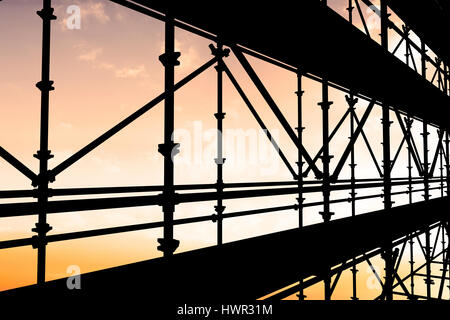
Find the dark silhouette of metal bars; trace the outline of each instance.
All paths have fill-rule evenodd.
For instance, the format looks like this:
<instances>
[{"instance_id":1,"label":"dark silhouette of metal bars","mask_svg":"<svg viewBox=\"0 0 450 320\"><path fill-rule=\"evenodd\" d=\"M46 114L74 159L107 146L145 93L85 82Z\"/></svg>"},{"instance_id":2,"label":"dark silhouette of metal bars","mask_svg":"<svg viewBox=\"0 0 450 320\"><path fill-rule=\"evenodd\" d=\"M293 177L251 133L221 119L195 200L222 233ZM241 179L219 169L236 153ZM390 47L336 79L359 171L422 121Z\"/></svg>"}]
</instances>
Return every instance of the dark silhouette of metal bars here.
<instances>
[{"instance_id":1,"label":"dark silhouette of metal bars","mask_svg":"<svg viewBox=\"0 0 450 320\"><path fill-rule=\"evenodd\" d=\"M37 214L38 221L33 229L36 235L30 238L0 241L0 249L31 245L38 251L37 286L45 288L46 244L54 242L162 227L164 231L158 247L169 262L180 243L173 235L173 227L177 225L211 221L217 224L217 246L223 246L223 219L281 211L298 210L300 236L302 241L303 209L307 207L322 207L321 214L325 224L332 224L331 204L351 202L351 216L356 217L356 204L358 200L382 198L385 212L389 213L393 205L392 196L408 194L411 209L415 207L412 200L412 193L423 192L424 201L430 201L430 190L440 190L440 196L445 199L450 189L449 142L448 120L444 125L423 120L423 149L422 156L415 143L411 128L414 120L421 121L416 115L329 80L326 74L319 76L303 70L302 66L294 67L236 43L228 37L213 34L176 19L175 5L168 5L164 13L153 10L162 6L158 1L137 1L115 0L110 1L165 22L165 52L159 57L165 71L165 89L161 94L52 169L48 169L48 160L53 157L48 145L49 98L53 83L50 79L50 42L51 22L56 19L50 0L43 0L43 9L37 13L42 19L42 78L36 85L41 92L40 148L35 156L39 161L39 172L35 173L0 146L0 156L29 179L34 189L28 190L0 191L0 198L7 199L33 197L38 201L0 204L0 217L12 217ZM217 130L222 133L225 117L223 102L223 75L229 79L268 138L293 177L292 181L229 183L223 181L224 158L221 134L217 139L217 183L210 184L174 185L173 159L181 146L172 139L174 127L174 96L176 91L214 65L217 71ZM442 299L449 266L449 222L447 218L405 235L394 242L388 241L379 247L336 267L325 261L322 275L307 279L300 276L298 285L271 296L274 300L296 292L301 301L305 298L304 289L320 281L324 282L325 300L330 300L343 271L349 269L352 273L352 299L357 300L357 265L365 261L371 266L370 258L380 254L385 261L385 280L373 270L383 289L377 299L393 300L394 295L406 296L410 299ZM49 187L58 175L162 101L164 101L164 142L157 147L164 158L164 184L160 186L80 188L66 189L53 189ZM368 37L369 31L361 10L360 2L366 3L381 19L381 47L388 51L388 29L393 30L401 36L401 41L391 53L395 54L402 42L406 43L406 63L422 75L424 82L437 80L437 88L449 99L449 86L448 61L438 58L433 61L427 54L424 40L419 46L409 39L410 28L406 25L401 30L389 20L387 0L381 0L380 9L366 0L348 0L348 21L353 25L353 11L356 7ZM164 214L164 221L85 231L47 235L52 228L46 220L48 214L67 212L145 206L160 205ZM244 55L250 55L296 73L298 80L298 115L296 132L291 126ZM291 166L242 88L226 64L226 59L232 51L298 150L297 169ZM322 110L322 148L313 158L303 146L302 78L310 78L322 83L322 100L319 104ZM174 34L176 26L211 40L215 43L210 45L212 58L189 75L175 84L174 73L181 53L174 51ZM298 195L297 203L235 212L225 212L224 200L264 197L289 194ZM382 107L383 165L379 165L364 131L364 127L374 106ZM355 172L356 163L354 145L360 136L365 141L380 178L357 180ZM347 117L350 121L350 141L338 161L335 170L331 172L329 144ZM216 200L215 213L207 216L173 219L177 204ZM331 133L329 126L329 110L333 103L329 98L329 86L345 92L348 109ZM408 148L408 177L394 179L390 173L405 142ZM404 136L393 158L390 142L391 111L393 111ZM429 158L428 139L430 126L438 128L438 143L431 163ZM114 198L102 198L48 201L53 196L103 195L116 194ZM403 254L410 249L410 275L401 279L398 272ZM414 247L416 239L426 263L416 268L414 264ZM416 294L414 287L416 277L424 277L427 289L425 295ZM355 113L358 97L370 101L361 119ZM305 194L322 191L324 201L305 203ZM357 197L357 190L383 187L383 192ZM339 178L342 167L349 162L352 177L346 180ZM349 197L331 200L330 193L339 190L349 190ZM437 69L431 80L426 78L427 62ZM442 275L432 275L432 263L442 264ZM419 72L411 47L421 54L421 68ZM438 297L432 297L431 286L440 279ZM407 191L392 192L392 187L404 186ZM153 193L152 195L122 196L127 193ZM303 180L312 171L317 181ZM413 164L419 172L420 177L412 177ZM409 290L404 283L409 279L411 284ZM425 244L420 239L420 234L425 234ZM435 240L431 239L433 229L436 234ZM321 168L316 164L319 158L322 162ZM439 187L429 187L433 183L439 183ZM442 250L437 252L440 239ZM327 6L326 1L321 1L321 6ZM434 175L438 165L439 175ZM305 267L298 264L298 271ZM416 185L424 186L417 190ZM437 260L442 255L442 261Z\"/></svg>"}]
</instances>

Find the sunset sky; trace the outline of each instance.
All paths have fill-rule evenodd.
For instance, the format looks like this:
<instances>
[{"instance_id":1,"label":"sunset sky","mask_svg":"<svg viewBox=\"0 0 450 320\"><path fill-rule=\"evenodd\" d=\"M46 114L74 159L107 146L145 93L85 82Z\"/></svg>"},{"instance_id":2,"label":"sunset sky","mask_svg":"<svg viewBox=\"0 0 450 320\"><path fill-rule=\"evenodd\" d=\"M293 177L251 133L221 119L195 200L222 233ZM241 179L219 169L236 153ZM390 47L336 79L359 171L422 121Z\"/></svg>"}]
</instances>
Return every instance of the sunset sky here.
<instances>
[{"instance_id":1,"label":"sunset sky","mask_svg":"<svg viewBox=\"0 0 450 320\"><path fill-rule=\"evenodd\" d=\"M158 59L164 48L164 23L104 0L54 0L53 5L57 19L52 25L51 80L55 81L50 97L50 113L49 144L54 158L49 161L51 169L163 91L163 68ZM38 172L38 161L32 156L39 148L40 91L34 85L40 78L42 20L34 13L42 8L42 2L37 0L5 0L0 2L0 40L2 44L0 64L0 145L34 171ZM157 151L159 143L163 143L163 104L160 104L58 176L51 188L106 186L162 185L163 181L163 159ZM216 105L216 71L212 68L175 93L175 140L181 143L181 152L175 162L175 180L177 184L194 183L214 183L216 179L215 151ZM291 181L292 177L272 149L270 143L259 131L259 126L227 78L224 83L224 132L226 161L224 167L225 182L264 181ZM68 265L77 265L86 272L161 256L155 247L163 229L157 229L48 244L47 280L65 277ZM54 214L47 216L54 234L163 220L160 206ZM251 57L247 57L292 126L297 128L297 79L295 74ZM298 225L297 211L229 219L224 222L224 242L293 228ZM0 291L35 283L36 273L36 251L29 247L0 250ZM297 150L233 55L226 62L295 169ZM312 157L316 154L322 141L321 120L321 83L304 78L304 145ZM176 28L176 50L181 52L181 65L175 69L177 81L187 75L212 57L208 45L212 42ZM179 252L216 244L216 224L207 222L175 227L175 238L181 241ZM30 237L37 217L0 218L0 240ZM225 201L226 212L282 205L296 204L295 195L254 199ZM0 160L0 190L31 189L30 182L6 162ZM381 109L377 105L364 128L381 166L382 157ZM363 141L359 139L356 145L358 164L356 172L358 178L377 178L377 173ZM214 212L214 202L177 205L175 218L209 215ZM334 103L330 111L330 132L347 109L344 93L330 88L330 98ZM330 145L333 169L348 141L350 128L347 120ZM68 30L66 23L68 17L67 8L74 4L81 8L81 30ZM407 151L404 147L392 174L397 177L407 177ZM357 202L358 213L382 209L382 198ZM305 209L305 224L321 223L320 207ZM337 219L351 215L349 204L331 205ZM399 125L395 123L392 127L392 153L396 151L402 137ZM343 290L336 293L337 297L348 298L351 294L347 272L342 281ZM416 121L413 128L418 149L422 151L421 124ZM347 1L329 1L330 6L343 16ZM436 129L430 127L430 157L436 148ZM361 98L356 109L360 120L368 103ZM307 194L306 202L321 201L322 194ZM348 191L332 193L332 199L348 197ZM35 199L3 199L3 203L10 202L35 201ZM365 287L361 289L369 297L379 291ZM395 197L396 205L406 204L407 197ZM375 39L379 31L375 21L370 27ZM349 166L343 166L342 178L349 178ZM319 289L311 288L310 297L320 297ZM365 265L359 274L371 281ZM379 190L362 190L358 195L379 193ZM422 200L421 193L415 193L414 201ZM374 261L383 274L382 261ZM355 24L361 28L361 22L355 18ZM363 10L368 19L371 12ZM398 51L400 56L405 53L403 48ZM392 191L406 190L403 186ZM392 43L398 39L392 34ZM440 191L431 191L437 197Z\"/></svg>"}]
</instances>

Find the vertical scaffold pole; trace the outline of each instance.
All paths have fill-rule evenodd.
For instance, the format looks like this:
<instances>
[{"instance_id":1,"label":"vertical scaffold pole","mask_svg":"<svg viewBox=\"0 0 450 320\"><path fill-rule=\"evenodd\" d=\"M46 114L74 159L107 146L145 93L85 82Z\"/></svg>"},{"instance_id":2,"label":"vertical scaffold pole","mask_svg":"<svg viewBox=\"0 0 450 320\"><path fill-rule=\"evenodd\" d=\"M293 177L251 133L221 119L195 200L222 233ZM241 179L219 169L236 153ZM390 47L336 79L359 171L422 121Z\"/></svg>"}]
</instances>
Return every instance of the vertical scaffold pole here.
<instances>
[{"instance_id":1,"label":"vertical scaffold pole","mask_svg":"<svg viewBox=\"0 0 450 320\"><path fill-rule=\"evenodd\" d=\"M410 247L410 262L409 260L410 266L410 276L411 278L410 283L411 297L415 296L414 295L415 286L414 279L414 263L415 265L414 258L414 242L413 240L414 238L411 234L411 237L409 241Z\"/></svg>"},{"instance_id":2,"label":"vertical scaffold pole","mask_svg":"<svg viewBox=\"0 0 450 320\"><path fill-rule=\"evenodd\" d=\"M444 87L445 93L446 95L450 95L449 88L450 79L449 74L449 68L447 64L444 64Z\"/></svg>"},{"instance_id":3,"label":"vertical scaffold pole","mask_svg":"<svg viewBox=\"0 0 450 320\"><path fill-rule=\"evenodd\" d=\"M381 39L381 45L384 49L388 50L388 34L389 18L387 2L386 0L380 0L380 11L381 27L381 31L380 35Z\"/></svg>"},{"instance_id":4,"label":"vertical scaffold pole","mask_svg":"<svg viewBox=\"0 0 450 320\"><path fill-rule=\"evenodd\" d=\"M402 28L404 35L406 49L405 56L407 66L409 66L410 62L410 42L409 37L410 30L408 26L407 25L403 25ZM413 60L414 58L415 57L411 57Z\"/></svg>"},{"instance_id":5,"label":"vertical scaffold pole","mask_svg":"<svg viewBox=\"0 0 450 320\"><path fill-rule=\"evenodd\" d=\"M413 195L412 174L412 168L413 170L412 163L412 150L411 150L408 145L407 149L408 151L408 167L407 165L408 173L408 190L409 204L413 204ZM405 119L405 120L407 127L407 135L411 136L411 132L413 121L409 115Z\"/></svg>"},{"instance_id":6,"label":"vertical scaffold pole","mask_svg":"<svg viewBox=\"0 0 450 320\"><path fill-rule=\"evenodd\" d=\"M351 185L350 197L351 203L351 211L352 217L356 217L356 182L355 169L357 165L355 162L355 149L352 145L350 156L350 161ZM349 140L354 135L355 129L355 106L358 100L354 98L353 92L351 92L347 99L349 105L350 113L350 133ZM358 300L357 295L357 273L356 262L353 258L353 263L351 271L352 273L352 286L353 296L350 298L353 300Z\"/></svg>"},{"instance_id":7,"label":"vertical scaffold pole","mask_svg":"<svg viewBox=\"0 0 450 320\"><path fill-rule=\"evenodd\" d=\"M450 231L450 219L446 219L448 220L443 222L446 224L447 228L445 228L447 231L447 267L450 268ZM448 283L448 292L450 298L450 278L449 276Z\"/></svg>"},{"instance_id":8,"label":"vertical scaffold pole","mask_svg":"<svg viewBox=\"0 0 450 320\"><path fill-rule=\"evenodd\" d=\"M435 283L433 281L431 278L431 251L432 249L430 243L430 230L428 226L426 229L425 237L426 235L426 243L425 247L426 257L425 256L426 262L426 279L424 279L426 286L427 295L427 299L431 299L431 285Z\"/></svg>"},{"instance_id":9,"label":"vertical scaffold pole","mask_svg":"<svg viewBox=\"0 0 450 320\"><path fill-rule=\"evenodd\" d=\"M410 248L410 258L409 262L410 266L410 283L411 297L413 297L415 288L414 279L414 238L411 233L411 239L409 240ZM408 154L408 167L407 165L408 173L408 192L409 204L413 204L413 200L412 193L413 195L412 176L412 150L407 146ZM413 122L413 118L412 120L409 114L405 120L407 127L407 134L411 136L411 130Z\"/></svg>"},{"instance_id":10,"label":"vertical scaffold pole","mask_svg":"<svg viewBox=\"0 0 450 320\"><path fill-rule=\"evenodd\" d=\"M320 212L325 223L329 223L333 214L330 210L330 160L334 157L329 154L329 110L333 102L329 101L328 89L329 89L328 81L325 76L322 80L322 102L318 103L322 110L322 127L323 131L322 134L323 152L321 157L323 165L323 181L322 185L323 201L323 210L324 211Z\"/></svg>"},{"instance_id":11,"label":"vertical scaffold pole","mask_svg":"<svg viewBox=\"0 0 450 320\"><path fill-rule=\"evenodd\" d=\"M323 152L321 157L323 165L323 179L322 183L323 203L323 211L320 213L325 223L329 223L333 214L330 210L330 161L332 157L329 152L329 109L333 102L329 101L328 88L329 90L328 81L325 76L322 80L322 102L318 103L322 110L322 128ZM329 266L325 266L324 276L325 294L325 300L331 300L331 278L329 272Z\"/></svg>"},{"instance_id":12,"label":"vertical scaffold pole","mask_svg":"<svg viewBox=\"0 0 450 320\"><path fill-rule=\"evenodd\" d=\"M442 250L443 253L442 258L444 264L445 262L445 257L448 257L448 252L447 250L447 255L445 254L446 252L446 239L445 241L446 233L446 228L445 230L446 222L444 221L442 221L442 234L441 238Z\"/></svg>"},{"instance_id":13,"label":"vertical scaffold pole","mask_svg":"<svg viewBox=\"0 0 450 320\"><path fill-rule=\"evenodd\" d=\"M435 61L437 65L437 71L438 69L437 76L438 76L437 78L438 88L442 91L444 91L445 87L444 83L443 82L442 71L446 72L445 71L443 67L441 69L441 66L442 60L438 58L437 57Z\"/></svg>"},{"instance_id":14,"label":"vertical scaffold pole","mask_svg":"<svg viewBox=\"0 0 450 320\"><path fill-rule=\"evenodd\" d=\"M356 168L355 159L355 151L353 146L351 150L350 158L351 180L351 189L350 193L351 201L351 209L352 217L356 216L356 200L355 198L357 194L355 187L355 166ZM351 271L352 273L352 292L353 294L351 298L353 300L358 300L357 293L357 271L355 259L353 259L353 263ZM353 136L355 129L355 124L354 113L355 109L354 105L349 104L350 112L350 135L349 140ZM353 0L348 0L348 5L347 9L348 13L348 19L349 23L353 25L353 11L354 7L353 4ZM349 101L355 101L353 93L351 92L349 97Z\"/></svg>"},{"instance_id":15,"label":"vertical scaffold pole","mask_svg":"<svg viewBox=\"0 0 450 320\"><path fill-rule=\"evenodd\" d=\"M223 166L225 159L223 156L223 121L226 115L223 111L223 73L224 69L223 64L223 57L229 56L229 49L224 50L222 43L218 40L216 49L211 43L210 47L212 54L218 58L217 66L215 67L217 72L217 111L214 115L217 121L217 157L215 160L217 167L217 184L216 188L218 196L216 206L214 206L217 216L217 245L219 246L223 244L223 219L222 215L226 207L223 204L223 197L222 197L224 188L223 177Z\"/></svg>"},{"instance_id":16,"label":"vertical scaffold pole","mask_svg":"<svg viewBox=\"0 0 450 320\"><path fill-rule=\"evenodd\" d=\"M166 95L164 109L164 143L158 145L158 151L164 156L164 187L162 195L162 208L164 216L164 223L163 238L158 239L159 244L158 250L163 252L165 258L171 257L179 245L179 241L174 239L173 230L173 217L175 209L174 170L173 158L179 151L179 144L174 143L173 137L174 127L174 85L175 67L181 63L178 60L180 53L175 51L175 32L174 19L169 11L166 15L165 28L165 52L159 58L164 67L165 87Z\"/></svg>"},{"instance_id":17,"label":"vertical scaffold pole","mask_svg":"<svg viewBox=\"0 0 450 320\"><path fill-rule=\"evenodd\" d=\"M443 152L442 145L438 145L439 151L438 149L439 154L439 158L440 168L439 166L440 174L440 196L443 197L444 197L445 192L444 191L445 184L444 181L444 165ZM441 133L438 131L439 137ZM442 130L444 129L439 129Z\"/></svg>"},{"instance_id":18,"label":"vertical scaffold pole","mask_svg":"<svg viewBox=\"0 0 450 320\"><path fill-rule=\"evenodd\" d=\"M42 40L42 72L41 81L36 84L37 88L41 91L40 147L34 157L39 160L39 170L38 181L33 182L33 186L37 186L38 216L38 222L32 231L38 233L33 238L33 248L37 248L37 283L40 287L45 284L46 262L46 244L47 246L46 234L52 229L47 222L47 208L49 193L48 185L51 179L48 174L48 160L52 158L51 152L48 148L49 109L49 92L54 90L53 83L50 79L50 51L51 29L51 21L57 19L54 15L54 10L51 6L51 0L43 0L43 9L36 13L42 18L43 23Z\"/></svg>"},{"instance_id":19,"label":"vertical scaffold pole","mask_svg":"<svg viewBox=\"0 0 450 320\"><path fill-rule=\"evenodd\" d=\"M444 139L445 147L445 151L446 149L445 155L446 159L445 160L447 191L447 197L450 196L450 137L448 129L446 129L445 134L445 141ZM445 90L447 95L450 95L450 81L449 66L445 63L445 75L444 73ZM449 263L448 258L450 255L450 221L448 218L447 221L444 221L444 224L446 224L447 228L443 227L447 232L448 241L447 248L447 263ZM449 297L450 295L450 278L448 287L449 291ZM445 244L442 245L445 247Z\"/></svg>"},{"instance_id":20,"label":"vertical scaffold pole","mask_svg":"<svg viewBox=\"0 0 450 320\"><path fill-rule=\"evenodd\" d=\"M445 93L446 95L450 95L449 90L449 79L450 81L449 72L449 68L447 64L445 64L444 67L444 79Z\"/></svg>"},{"instance_id":21,"label":"vertical scaffold pole","mask_svg":"<svg viewBox=\"0 0 450 320\"><path fill-rule=\"evenodd\" d=\"M383 176L384 183L383 184L384 208L388 214L393 204L391 196L391 171L390 148L390 126L392 123L390 120L390 111L388 106L383 103L382 109L383 119L382 117L383 131L383 167L384 171ZM392 245L390 242L386 244L385 249L382 257L385 261L385 286L384 291L386 300L392 300L393 298L392 288L394 263L392 253Z\"/></svg>"},{"instance_id":22,"label":"vertical scaffold pole","mask_svg":"<svg viewBox=\"0 0 450 320\"><path fill-rule=\"evenodd\" d=\"M304 163L302 153L300 148L297 148L298 152L297 157L298 174L297 178L298 194L297 203L298 201L299 227L299 235L300 246L306 245L305 244L302 237L303 219L303 203L305 199L303 196L303 167ZM303 126L303 117L302 110L303 112L302 97L304 92L302 89L302 76L301 72L297 69L297 88L296 95L297 93L298 113L297 123L298 139L298 144L299 146L303 145L303 132L305 128ZM300 291L298 296L301 301L305 298L303 286L302 266L300 264L299 268L300 274Z\"/></svg>"},{"instance_id":23,"label":"vertical scaffold pole","mask_svg":"<svg viewBox=\"0 0 450 320\"><path fill-rule=\"evenodd\" d=\"M427 123L425 119L422 120L423 128L421 135L423 136L423 154L424 158L423 169L424 193L423 196L425 201L429 201L430 197L429 186L429 165L428 152L429 154L428 145L428 135L429 135ZM430 299L431 297L431 286L432 282L431 275L431 259L430 234L430 230L428 226L425 231L426 243L426 277L425 281L427 289L427 298ZM426 49L425 44L422 40L421 44L422 56L421 65L422 63L422 77L426 80L426 55L425 57Z\"/></svg>"},{"instance_id":24,"label":"vertical scaffold pole","mask_svg":"<svg viewBox=\"0 0 450 320\"><path fill-rule=\"evenodd\" d=\"M298 194L297 203L298 201L299 221L299 229L302 229L303 225L303 203L305 199L303 197L303 176L302 172L304 164L302 153L300 148L297 148L298 153L297 154L298 177L297 178ZM303 132L305 128L303 126L303 113L302 97L304 93L302 89L302 75L299 70L297 73L297 92L296 90L298 109L297 128L298 134L298 141L299 145L303 145Z\"/></svg>"},{"instance_id":25,"label":"vertical scaffold pole","mask_svg":"<svg viewBox=\"0 0 450 320\"><path fill-rule=\"evenodd\" d=\"M445 164L446 170L447 189L447 196L450 196L450 152L449 154L450 148L450 136L447 128L446 133L446 137L444 143L445 143L446 153L446 166Z\"/></svg>"},{"instance_id":26,"label":"vertical scaffold pole","mask_svg":"<svg viewBox=\"0 0 450 320\"><path fill-rule=\"evenodd\" d=\"M389 106L383 103L382 108L383 143L383 186L384 208L388 214L392 208L391 189L391 161L390 138L390 126L392 122L390 120L390 114ZM382 257L385 261L385 276L384 295L386 300L393 300L393 291L392 287L393 283L393 279L394 265L392 251L392 243L386 243ZM388 48L388 18L389 18L387 10L388 9L386 0L381 0L380 3L381 29L381 45L387 52Z\"/></svg>"},{"instance_id":27,"label":"vertical scaffold pole","mask_svg":"<svg viewBox=\"0 0 450 320\"><path fill-rule=\"evenodd\" d=\"M446 156L446 166L445 164L446 169L447 197L450 196L450 144L450 136L447 128L445 135L445 139L444 144L445 142ZM450 221L448 218L447 221L444 221L448 227L446 228L448 240L447 238L447 256L450 256ZM448 287L449 291L449 297L450 295L450 278Z\"/></svg>"},{"instance_id":28,"label":"vertical scaffold pole","mask_svg":"<svg viewBox=\"0 0 450 320\"><path fill-rule=\"evenodd\" d=\"M348 19L349 23L353 25L353 12L354 8L353 4L353 0L348 0L348 5L347 9L348 13Z\"/></svg>"},{"instance_id":29,"label":"vertical scaffold pole","mask_svg":"<svg viewBox=\"0 0 450 320\"><path fill-rule=\"evenodd\" d=\"M447 267L450 267L450 263L449 259L450 255L450 219L446 219L448 220L443 222L447 225L447 229L446 227L447 235L447 263L448 263ZM449 291L449 298L450 296L450 280L449 278L449 283L448 287ZM448 156L448 153L447 154Z\"/></svg>"}]
</instances>

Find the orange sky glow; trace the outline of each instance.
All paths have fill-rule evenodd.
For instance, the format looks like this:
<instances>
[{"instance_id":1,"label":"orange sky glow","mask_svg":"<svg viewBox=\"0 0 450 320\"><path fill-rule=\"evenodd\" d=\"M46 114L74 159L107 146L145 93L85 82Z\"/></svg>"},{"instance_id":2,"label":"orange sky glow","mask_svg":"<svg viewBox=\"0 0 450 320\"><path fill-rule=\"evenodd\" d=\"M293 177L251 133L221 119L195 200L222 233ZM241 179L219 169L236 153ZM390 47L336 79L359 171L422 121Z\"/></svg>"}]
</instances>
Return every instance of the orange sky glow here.
<instances>
[{"instance_id":1,"label":"orange sky glow","mask_svg":"<svg viewBox=\"0 0 450 320\"><path fill-rule=\"evenodd\" d=\"M163 23L105 0L60 0L53 3L58 20L52 24L51 79L55 81L55 90L50 95L50 112L49 145L55 157L49 161L51 169L163 91L163 67L157 58L163 51L164 29ZM0 42L7 45L2 46L0 64L0 145L34 171L38 172L38 161L32 156L39 147L40 91L34 86L40 79L41 19L34 13L42 7L41 1L5 0L0 3ZM159 104L146 114L58 176L51 188L107 186L161 185L163 181L163 159L156 149L163 140L163 104ZM181 147L180 159L175 161L175 180L177 184L216 182L215 147L216 71L212 68L177 92L175 102L175 125ZM78 265L83 273L161 256L156 249L156 239L162 235L162 228L48 244L47 280L67 277L67 266ZM225 149L224 182L265 181L290 181L293 177L273 152L268 141L256 135L257 147L253 146L248 137L243 140L243 153L239 152L232 135L258 132L259 127L228 79L224 83L224 139L233 142ZM156 206L53 214L47 217L54 234L163 220L161 208ZM297 127L297 75L248 56L250 62L293 127ZM290 211L224 220L224 241L227 242L298 227L297 211ZM36 283L36 251L30 247L0 250L0 291ZM298 151L235 58L231 55L225 61L266 123L294 168ZM304 144L310 155L316 155L322 141L321 125L321 83L304 78ZM211 58L210 41L176 28L176 49L181 52L181 65L176 68L176 80L181 79ZM206 222L175 227L175 238L181 241L178 252L214 245L216 240L216 224ZM0 218L0 241L31 236L37 216ZM297 203L294 195L226 201L226 212ZM6 162L0 160L0 190L32 189L29 181ZM382 155L381 108L376 107L370 116L365 131L381 164ZM356 145L358 164L356 171L357 178L377 178L377 173L363 141L359 139ZM213 214L215 202L177 205L175 218ZM373 283L373 276L365 263L359 267L361 297L369 299L381 291ZM345 94L330 88L330 98L334 103L330 111L330 129L334 127L346 110ZM347 120L329 147L335 157L330 164L333 170L348 140L350 126ZM81 7L81 30L69 30L66 25L67 7L73 3ZM335 299L348 299L351 295L351 272L345 271L334 295ZM357 202L357 214L382 209L382 198ZM404 147L393 172L393 177L407 177L407 151ZM305 208L305 225L321 222L320 207ZM333 219L351 215L350 203L332 205ZM395 123L392 127L392 153L403 138L399 125ZM413 128L418 149L422 151L421 124L416 121ZM319 284L305 291L309 298L321 298L323 291ZM430 150L436 150L437 130L430 127ZM344 1L330 1L330 5L341 15ZM359 100L357 113L360 119L369 101ZM306 194L306 202L321 201L322 194ZM333 199L348 197L348 191L331 193ZM407 204L408 198L395 196L396 205ZM383 263L375 258L374 264L383 275ZM349 178L350 170L345 165L341 178ZM379 190L362 190L359 195L379 193ZM196 132L201 134L200 146L194 140ZM432 190L430 195L440 197L440 190ZM420 193L415 193L414 201L422 200ZM23 201L16 199L8 200L2 199L2 203ZM407 274L407 263L399 271ZM375 24L372 30L375 38L378 32ZM254 151L263 156L252 158ZM392 42L399 40L392 34Z\"/></svg>"}]
</instances>

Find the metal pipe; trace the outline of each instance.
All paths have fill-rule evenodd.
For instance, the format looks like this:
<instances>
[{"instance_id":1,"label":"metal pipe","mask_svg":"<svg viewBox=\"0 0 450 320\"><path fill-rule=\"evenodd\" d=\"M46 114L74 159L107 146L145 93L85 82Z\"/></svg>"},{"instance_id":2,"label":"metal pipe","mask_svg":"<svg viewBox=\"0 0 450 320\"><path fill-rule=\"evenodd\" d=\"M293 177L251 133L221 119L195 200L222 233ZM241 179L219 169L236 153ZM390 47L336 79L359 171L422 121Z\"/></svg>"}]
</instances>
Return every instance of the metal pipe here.
<instances>
[{"instance_id":1,"label":"metal pipe","mask_svg":"<svg viewBox=\"0 0 450 320\"><path fill-rule=\"evenodd\" d=\"M53 90L53 81L50 80L50 51L51 29L51 21L57 19L53 14L54 10L51 6L51 0L43 0L43 9L36 13L42 18L42 60L41 81L36 84L37 88L41 91L40 130L40 148L34 156L39 160L39 174L37 178L37 205L38 221L32 231L38 233L33 238L33 247L37 249L37 282L38 286L43 286L45 282L46 266L46 246L47 242L46 237L47 233L52 229L47 222L48 186L49 181L48 176L48 160L52 158L51 152L48 148L49 109L49 92Z\"/></svg>"},{"instance_id":2,"label":"metal pipe","mask_svg":"<svg viewBox=\"0 0 450 320\"><path fill-rule=\"evenodd\" d=\"M158 146L158 151L164 156L164 189L162 193L162 209L164 216L164 223L163 238L158 239L159 245L158 250L163 252L164 258L170 258L179 245L179 241L174 239L173 230L173 216L175 209L174 168L173 158L179 151L179 144L174 143L173 137L174 127L174 99L175 87L174 83L175 71L175 66L180 64L178 60L180 53L175 51L175 29L173 17L168 13L165 23L165 52L160 56L160 60L164 67L165 91L166 95L164 109L164 143Z\"/></svg>"}]
</instances>

